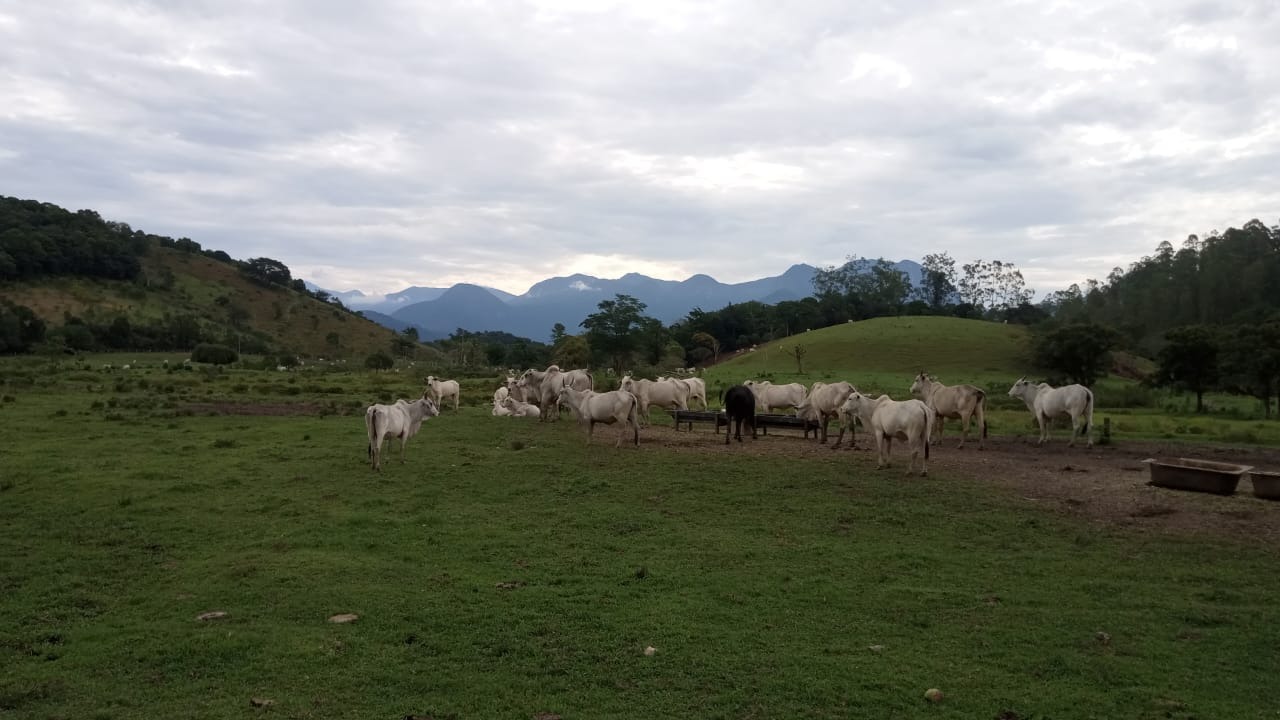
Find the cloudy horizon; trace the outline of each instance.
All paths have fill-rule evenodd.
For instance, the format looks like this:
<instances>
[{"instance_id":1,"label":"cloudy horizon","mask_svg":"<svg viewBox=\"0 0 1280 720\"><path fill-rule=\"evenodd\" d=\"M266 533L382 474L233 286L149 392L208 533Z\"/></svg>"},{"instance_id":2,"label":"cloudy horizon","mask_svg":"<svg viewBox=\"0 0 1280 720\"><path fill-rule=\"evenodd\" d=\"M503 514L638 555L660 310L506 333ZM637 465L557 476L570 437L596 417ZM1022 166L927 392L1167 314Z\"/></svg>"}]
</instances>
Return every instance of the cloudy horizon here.
<instances>
[{"instance_id":1,"label":"cloudy horizon","mask_svg":"<svg viewBox=\"0 0 1280 720\"><path fill-rule=\"evenodd\" d=\"M0 2L0 194L88 209L158 235L185 236L238 258L273 257L319 287L383 295L414 285L478 284L520 295L539 279L578 272L611 279L632 271L676 281L701 272L729 284L779 274L795 263L833 266L850 255L912 261L945 250L960 264L982 258L1014 262L1040 297L1149 255L1158 243L1280 216L1280 9L1267 2L1078 3L1011 1L954 6L930 1L869 5L817 1L786 7L761 2L629 3L580 0L354 4L331 2Z\"/></svg>"}]
</instances>

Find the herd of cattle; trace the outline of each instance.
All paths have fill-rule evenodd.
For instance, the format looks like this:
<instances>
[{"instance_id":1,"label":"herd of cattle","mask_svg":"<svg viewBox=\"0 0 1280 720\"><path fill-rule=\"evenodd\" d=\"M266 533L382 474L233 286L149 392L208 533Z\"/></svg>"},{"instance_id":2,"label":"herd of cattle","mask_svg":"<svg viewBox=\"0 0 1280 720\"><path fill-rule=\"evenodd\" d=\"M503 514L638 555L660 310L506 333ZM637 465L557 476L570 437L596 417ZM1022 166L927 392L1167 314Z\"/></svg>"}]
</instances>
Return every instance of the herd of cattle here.
<instances>
[{"instance_id":1,"label":"herd of cattle","mask_svg":"<svg viewBox=\"0 0 1280 720\"><path fill-rule=\"evenodd\" d=\"M842 427L834 445L841 445L845 430L860 422L876 441L879 468L887 466L894 438L907 442L910 449L909 474L919 458L921 475L927 474L928 447L941 441L944 419L959 419L962 430L960 449L967 443L970 420L976 421L979 450L986 435L986 391L973 385L947 386L921 371L908 388L913 399L897 401L884 394L875 399L862 394L849 382L815 383L809 388L799 383L776 385L768 381L749 380L726 390L722 396L724 421L734 428L733 436L741 443L744 423L756 438L756 414L778 410L789 411L818 428L820 442L826 443L829 421L839 419ZM704 412L708 407L705 382L700 378L659 377L654 381L623 376L618 390L595 393L592 373L581 369L565 371L552 364L544 371L528 369L518 376L512 375L493 394L492 415L557 421L563 406L588 427L588 444L596 424L621 424L616 446L620 448L630 429L632 442L638 446L640 426L650 424L649 410L653 405L668 410L688 410L690 402L699 402ZM366 411L369 459L374 470L381 470L381 449L387 438L399 438L402 462L406 441L416 433L425 419L436 415L450 400L456 412L460 399L459 382L427 376L421 399L369 406ZM1072 424L1071 446L1080 433L1092 447L1093 393L1080 384L1056 388L1021 378L1010 388L1008 395L1022 399L1039 424L1041 444L1048 438L1049 421L1058 416L1070 416ZM731 439L726 429L725 444Z\"/></svg>"}]
</instances>

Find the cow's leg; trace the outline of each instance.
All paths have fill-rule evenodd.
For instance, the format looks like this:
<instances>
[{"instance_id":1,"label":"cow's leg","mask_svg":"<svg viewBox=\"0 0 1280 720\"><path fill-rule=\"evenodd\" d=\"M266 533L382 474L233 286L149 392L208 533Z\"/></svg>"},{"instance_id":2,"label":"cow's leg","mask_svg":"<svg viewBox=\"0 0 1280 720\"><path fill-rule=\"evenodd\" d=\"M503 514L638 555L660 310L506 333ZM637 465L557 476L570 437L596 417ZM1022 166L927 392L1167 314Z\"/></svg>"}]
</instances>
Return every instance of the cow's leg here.
<instances>
[{"instance_id":1,"label":"cow's leg","mask_svg":"<svg viewBox=\"0 0 1280 720\"><path fill-rule=\"evenodd\" d=\"M595 421L592 419L588 421L588 429L587 444L590 445L592 438Z\"/></svg>"},{"instance_id":2,"label":"cow's leg","mask_svg":"<svg viewBox=\"0 0 1280 720\"><path fill-rule=\"evenodd\" d=\"M1071 416L1072 428L1071 435L1068 447L1074 447L1079 428L1077 415L1072 414Z\"/></svg>"},{"instance_id":3,"label":"cow's leg","mask_svg":"<svg viewBox=\"0 0 1280 720\"><path fill-rule=\"evenodd\" d=\"M1041 414L1037 414L1037 419L1040 430L1040 437L1037 446L1042 445L1046 439L1048 434L1046 418Z\"/></svg>"},{"instance_id":4,"label":"cow's leg","mask_svg":"<svg viewBox=\"0 0 1280 720\"><path fill-rule=\"evenodd\" d=\"M956 449L962 449L967 441L967 435L969 427L970 418L970 414L962 411L960 415L960 421L962 425L962 439Z\"/></svg>"}]
</instances>

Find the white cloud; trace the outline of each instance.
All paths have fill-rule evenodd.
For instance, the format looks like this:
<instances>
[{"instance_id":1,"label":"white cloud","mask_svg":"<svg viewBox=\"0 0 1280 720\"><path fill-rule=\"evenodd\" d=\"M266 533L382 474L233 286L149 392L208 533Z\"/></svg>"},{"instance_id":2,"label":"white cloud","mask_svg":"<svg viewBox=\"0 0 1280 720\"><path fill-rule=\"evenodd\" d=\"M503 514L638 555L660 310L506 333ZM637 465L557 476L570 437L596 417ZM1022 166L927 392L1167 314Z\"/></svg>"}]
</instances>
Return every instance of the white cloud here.
<instances>
[{"instance_id":1,"label":"white cloud","mask_svg":"<svg viewBox=\"0 0 1280 720\"><path fill-rule=\"evenodd\" d=\"M407 286L470 282L519 293L546 276L579 273L611 278L633 271L677 280L701 271L729 283L777 273L793 263L832 264L851 254L909 259L945 249L961 262L993 257L1019 264L1042 294L1149 253L1158 242L1280 214L1280 115L1280 14L1269 2L1069 3L1020 2L851 4L825 0L784 7L765 2L641 3L587 1L375 3L128 2L7 4L0 13L0 192L100 212L152 232L187 236L240 257L273 256L322 286L387 294Z\"/></svg>"}]
</instances>

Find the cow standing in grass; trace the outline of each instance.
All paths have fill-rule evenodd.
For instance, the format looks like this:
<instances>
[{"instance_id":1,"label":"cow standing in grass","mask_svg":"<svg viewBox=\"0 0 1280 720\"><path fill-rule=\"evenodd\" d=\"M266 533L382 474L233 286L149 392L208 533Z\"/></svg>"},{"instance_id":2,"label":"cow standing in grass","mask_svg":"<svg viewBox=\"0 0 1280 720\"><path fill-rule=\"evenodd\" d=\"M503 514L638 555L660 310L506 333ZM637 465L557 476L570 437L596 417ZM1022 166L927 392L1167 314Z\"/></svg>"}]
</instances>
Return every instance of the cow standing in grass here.
<instances>
[{"instance_id":1,"label":"cow standing in grass","mask_svg":"<svg viewBox=\"0 0 1280 720\"><path fill-rule=\"evenodd\" d=\"M1077 433L1083 431L1088 447L1092 447L1091 427L1093 423L1094 395L1088 388L1078 384L1055 388L1046 383L1033 384L1022 377L1012 386L1008 394L1022 399L1037 420L1040 430L1040 437L1036 445L1042 445L1049 435L1048 429L1050 421L1057 416L1069 415L1072 423L1072 432L1069 447L1074 446Z\"/></svg>"},{"instance_id":2,"label":"cow standing in grass","mask_svg":"<svg viewBox=\"0 0 1280 720\"><path fill-rule=\"evenodd\" d=\"M616 445L620 448L629 427L632 429L635 446L639 444L638 400L632 393L620 390L598 393L589 390L581 391L566 385L559 392L555 404L564 402L570 405L580 421L588 425L587 443L590 444L595 423L622 424Z\"/></svg>"},{"instance_id":3,"label":"cow standing in grass","mask_svg":"<svg viewBox=\"0 0 1280 720\"><path fill-rule=\"evenodd\" d=\"M685 388L686 394L686 404L691 404L695 400L701 403L701 410L705 412L708 408L706 396L706 387L703 379L695 377L685 378L667 377L659 376L656 381L661 382L669 380L680 384Z\"/></svg>"},{"instance_id":4,"label":"cow standing in grass","mask_svg":"<svg viewBox=\"0 0 1280 720\"><path fill-rule=\"evenodd\" d=\"M460 399L460 384L454 380L441 380L429 375L425 380L426 388L426 397L432 400L439 408L443 408L446 400L452 398L454 411L457 412Z\"/></svg>"},{"instance_id":5,"label":"cow standing in grass","mask_svg":"<svg viewBox=\"0 0 1280 720\"><path fill-rule=\"evenodd\" d=\"M806 388L801 383L792 383L781 385L775 385L769 381L763 381L747 380L742 384L752 392L756 402L756 411L766 413L774 409L789 409L797 411L806 398L807 392Z\"/></svg>"},{"instance_id":6,"label":"cow standing in grass","mask_svg":"<svg viewBox=\"0 0 1280 720\"><path fill-rule=\"evenodd\" d=\"M743 385L737 385L726 389L723 398L723 403L729 426L735 427L734 437L742 443L742 426L745 421L750 428L753 440L757 438L755 420L756 400L751 389ZM725 445L729 444L730 437L729 428L726 426Z\"/></svg>"},{"instance_id":7,"label":"cow standing in grass","mask_svg":"<svg viewBox=\"0 0 1280 720\"><path fill-rule=\"evenodd\" d=\"M815 383L808 395L797 411L798 416L819 425L818 439L820 443L826 443L828 436L828 425L831 420L838 417L839 411L845 400L857 389L845 380L833 383ZM843 439L844 429L843 425L834 447L839 447ZM806 437L808 431L806 426Z\"/></svg>"},{"instance_id":8,"label":"cow standing in grass","mask_svg":"<svg viewBox=\"0 0 1280 720\"><path fill-rule=\"evenodd\" d=\"M917 456L921 457L921 476L927 475L931 427L934 420L934 412L928 405L919 400L894 401L885 394L874 400L855 391L847 399L841 409L841 415L847 424L858 418L870 432L876 441L878 456L877 469L888 467L890 460L892 439L896 438L908 442L911 452L907 474L912 472Z\"/></svg>"},{"instance_id":9,"label":"cow standing in grass","mask_svg":"<svg viewBox=\"0 0 1280 720\"><path fill-rule=\"evenodd\" d=\"M987 426L985 420L985 391L973 385L948 386L938 382L923 371L916 376L910 388L910 393L919 397L935 411L937 419L936 426L936 442L941 442L943 431L944 418L959 418L962 424L962 438L957 449L963 448L967 440L970 418L976 415L977 427L979 435L978 446L980 450L984 448L984 440L987 435Z\"/></svg>"},{"instance_id":10,"label":"cow standing in grass","mask_svg":"<svg viewBox=\"0 0 1280 720\"><path fill-rule=\"evenodd\" d=\"M688 386L672 378L655 381L644 379L634 379L629 375L624 375L620 383L620 389L635 395L639 403L639 415L645 425L650 425L650 416L649 409L651 405L657 405L666 409L687 410Z\"/></svg>"},{"instance_id":11,"label":"cow standing in grass","mask_svg":"<svg viewBox=\"0 0 1280 720\"><path fill-rule=\"evenodd\" d=\"M404 453L407 440L417 433L424 419L438 415L438 410L433 400L425 397L413 401L398 400L395 404L373 404L366 409L366 425L368 440L368 454L373 470L381 471L382 446L388 437L399 438L401 445L400 460L404 463Z\"/></svg>"}]
</instances>

